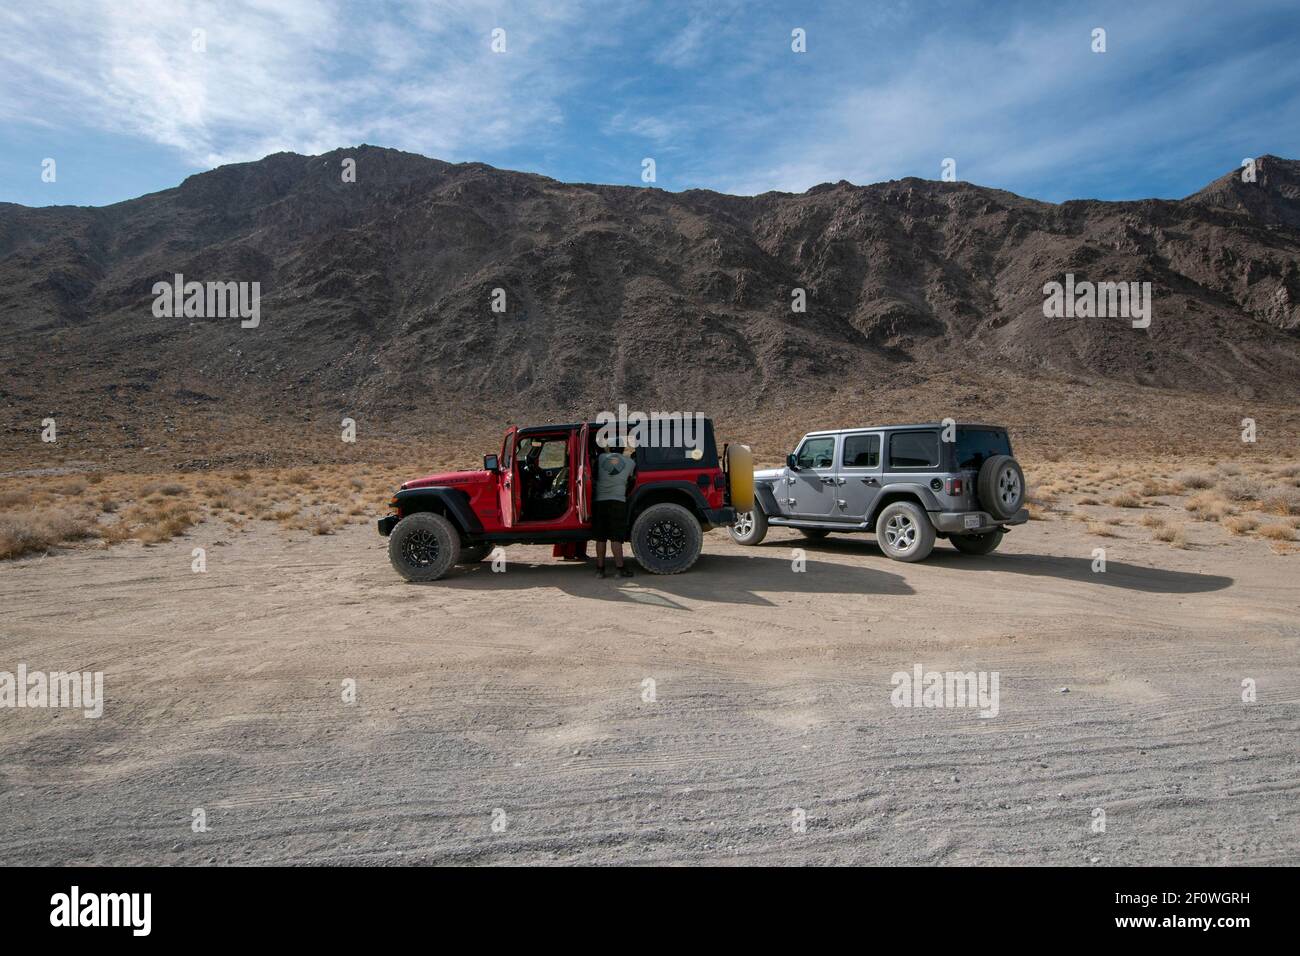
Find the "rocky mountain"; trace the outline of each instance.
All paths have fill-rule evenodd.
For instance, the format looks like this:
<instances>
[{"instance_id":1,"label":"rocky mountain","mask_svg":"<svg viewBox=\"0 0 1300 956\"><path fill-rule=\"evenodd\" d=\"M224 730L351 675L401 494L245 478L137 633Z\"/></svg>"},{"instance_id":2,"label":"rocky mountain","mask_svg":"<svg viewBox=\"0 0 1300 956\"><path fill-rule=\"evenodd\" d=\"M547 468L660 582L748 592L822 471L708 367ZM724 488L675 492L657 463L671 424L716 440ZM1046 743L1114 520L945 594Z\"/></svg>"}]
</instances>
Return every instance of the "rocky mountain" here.
<instances>
[{"instance_id":1,"label":"rocky mountain","mask_svg":"<svg viewBox=\"0 0 1300 956\"><path fill-rule=\"evenodd\" d=\"M871 185L824 184L799 195L772 192L753 197L558 182L544 177L363 146L311 157L283 153L189 177L178 187L102 208L0 206L0 312L4 317L2 408L16 421L60 404L66 413L161 414L214 403L269 422L305 409L365 413L414 425L493 415L563 417L623 400L646 409L735 410L826 399L850 387L882 392L944 376L1127 386L1294 403L1300 381L1300 162L1260 157L1252 183L1235 170L1184 200L1039 202L967 183L906 179ZM1151 327L1135 330L1128 318L1046 318L1043 286L1068 274L1076 281L1151 282ZM155 282L259 282L260 324L244 329L237 317L155 316ZM343 181L347 159L355 160L355 182ZM801 288L807 311L791 310Z\"/></svg>"}]
</instances>

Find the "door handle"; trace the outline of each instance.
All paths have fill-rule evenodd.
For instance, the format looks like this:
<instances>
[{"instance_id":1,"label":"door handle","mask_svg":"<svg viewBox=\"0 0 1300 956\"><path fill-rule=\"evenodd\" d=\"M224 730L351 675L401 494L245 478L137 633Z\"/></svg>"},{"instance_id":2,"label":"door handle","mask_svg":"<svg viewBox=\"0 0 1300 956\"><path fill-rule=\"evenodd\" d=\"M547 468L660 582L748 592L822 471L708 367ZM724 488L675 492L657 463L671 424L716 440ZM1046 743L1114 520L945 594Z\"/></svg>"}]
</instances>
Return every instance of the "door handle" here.
<instances>
[{"instance_id":1,"label":"door handle","mask_svg":"<svg viewBox=\"0 0 1300 956\"><path fill-rule=\"evenodd\" d=\"M872 486L878 485L879 483L877 479L873 477L869 477L861 479L865 485Z\"/></svg>"},{"instance_id":2,"label":"door handle","mask_svg":"<svg viewBox=\"0 0 1300 956\"><path fill-rule=\"evenodd\" d=\"M821 477L821 483L826 484L834 484L836 480L832 477Z\"/></svg>"},{"instance_id":3,"label":"door handle","mask_svg":"<svg viewBox=\"0 0 1300 956\"><path fill-rule=\"evenodd\" d=\"M836 480L836 484L841 486L846 483L846 479L837 477Z\"/></svg>"}]
</instances>

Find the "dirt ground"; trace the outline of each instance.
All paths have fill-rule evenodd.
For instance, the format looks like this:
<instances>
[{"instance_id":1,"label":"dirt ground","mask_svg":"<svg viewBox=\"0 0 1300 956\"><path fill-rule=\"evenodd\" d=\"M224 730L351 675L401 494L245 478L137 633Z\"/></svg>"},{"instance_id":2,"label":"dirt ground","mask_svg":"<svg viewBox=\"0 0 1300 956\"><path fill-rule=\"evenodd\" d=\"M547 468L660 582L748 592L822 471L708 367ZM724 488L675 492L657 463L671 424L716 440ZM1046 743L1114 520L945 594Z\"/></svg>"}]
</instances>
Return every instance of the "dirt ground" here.
<instances>
[{"instance_id":1,"label":"dirt ground","mask_svg":"<svg viewBox=\"0 0 1300 956\"><path fill-rule=\"evenodd\" d=\"M589 567L552 561L548 548L510 547L504 574L480 564L432 585L406 585L391 569L374 527L354 525L327 537L260 529L233 536L211 521L166 544L59 552L0 564L0 669L103 671L106 703L99 720L60 709L0 709L0 863L481 863L1300 864L1300 578L1294 558L1270 554L1256 542L1174 550L1128 528L1102 541L1072 522L1030 522L989 557L961 556L943 542L924 564L891 563L863 536L812 541L778 530L758 549L741 549L717 531L688 575L596 581ZM983 720L973 708L894 708L891 674L922 669L999 673L999 714ZM207 548L207 572L191 571L193 547ZM1107 571L1093 573L1093 548L1107 548ZM793 548L805 549L806 570L793 571ZM1242 702L1245 679L1255 681L1257 701ZM356 681L356 702L343 701L346 680ZM191 826L201 808L207 832Z\"/></svg>"}]
</instances>

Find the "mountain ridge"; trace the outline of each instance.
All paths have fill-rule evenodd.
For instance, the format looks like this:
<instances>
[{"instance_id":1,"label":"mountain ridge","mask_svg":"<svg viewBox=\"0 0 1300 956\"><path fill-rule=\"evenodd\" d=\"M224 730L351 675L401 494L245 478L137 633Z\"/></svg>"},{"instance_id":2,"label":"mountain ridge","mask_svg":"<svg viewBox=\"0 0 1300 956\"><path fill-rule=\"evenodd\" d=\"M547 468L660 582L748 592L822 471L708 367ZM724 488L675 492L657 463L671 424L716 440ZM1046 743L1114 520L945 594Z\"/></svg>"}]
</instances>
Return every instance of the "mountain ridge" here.
<instances>
[{"instance_id":1,"label":"mountain ridge","mask_svg":"<svg viewBox=\"0 0 1300 956\"><path fill-rule=\"evenodd\" d=\"M570 183L476 163L456 164L380 147L362 146L311 156L286 153L194 174L175 187L105 207L0 207L0 305L8 331L0 352L9 375L0 399L14 418L35 414L46 393L143 409L180 390L240 401L274 419L286 400L304 409L356 409L397 421L456 420L512 409L517 417L556 416L624 401L647 408L743 411L864 386L885 390L944 376L1069 380L1293 403L1300 390L1300 162L1260 156L1253 184L1233 170L1182 200L1073 200L1056 205L973 184L908 178L873 184L827 183L803 192L735 196L709 191ZM1134 330L1127 319L1045 319L1042 286L1068 273L1081 280L1151 282L1155 306L1151 329ZM180 274L191 280L260 282L262 325L241 330L238 320L158 318L151 313L153 284ZM357 182L341 180L344 157L357 160ZM790 309L795 289L804 289L806 312ZM495 289L505 290L505 312L492 311Z\"/></svg>"}]
</instances>

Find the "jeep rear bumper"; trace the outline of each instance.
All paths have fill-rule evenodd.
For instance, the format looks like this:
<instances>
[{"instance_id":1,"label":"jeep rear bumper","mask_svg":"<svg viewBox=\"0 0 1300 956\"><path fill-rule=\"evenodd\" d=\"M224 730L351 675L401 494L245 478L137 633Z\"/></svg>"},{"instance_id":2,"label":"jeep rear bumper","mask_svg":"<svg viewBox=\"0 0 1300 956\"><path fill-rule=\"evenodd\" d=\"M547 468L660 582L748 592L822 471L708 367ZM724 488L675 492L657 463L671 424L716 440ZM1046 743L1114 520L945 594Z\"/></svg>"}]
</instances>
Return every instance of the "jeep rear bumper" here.
<instances>
[{"instance_id":1,"label":"jeep rear bumper","mask_svg":"<svg viewBox=\"0 0 1300 956\"><path fill-rule=\"evenodd\" d=\"M986 512L981 511L963 512L930 512L931 519L937 531L950 534L982 534L1008 526L1023 524L1029 520L1028 509L1021 509L1013 517L1003 520L998 519Z\"/></svg>"},{"instance_id":2,"label":"jeep rear bumper","mask_svg":"<svg viewBox=\"0 0 1300 956\"><path fill-rule=\"evenodd\" d=\"M390 535L393 529L400 519L400 515L391 514L377 520L377 526L380 535L386 537Z\"/></svg>"}]
</instances>

